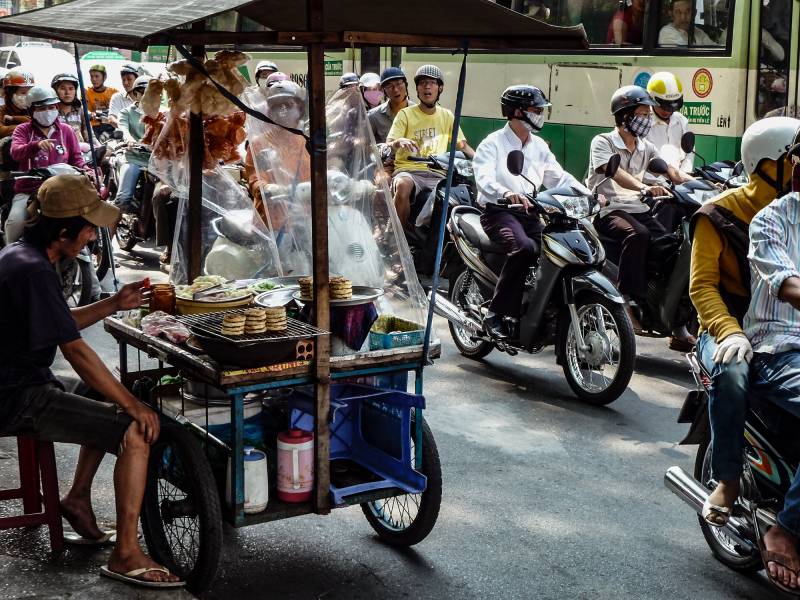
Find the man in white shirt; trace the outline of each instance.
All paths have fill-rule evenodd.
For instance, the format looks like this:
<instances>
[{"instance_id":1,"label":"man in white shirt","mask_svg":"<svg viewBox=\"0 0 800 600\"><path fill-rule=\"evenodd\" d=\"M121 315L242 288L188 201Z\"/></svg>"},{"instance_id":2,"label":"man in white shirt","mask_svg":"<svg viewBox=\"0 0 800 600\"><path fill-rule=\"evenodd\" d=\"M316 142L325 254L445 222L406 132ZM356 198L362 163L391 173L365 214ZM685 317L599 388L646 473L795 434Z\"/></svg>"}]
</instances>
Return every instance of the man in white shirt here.
<instances>
[{"instance_id":1,"label":"man in white shirt","mask_svg":"<svg viewBox=\"0 0 800 600\"><path fill-rule=\"evenodd\" d=\"M127 63L121 67L120 73L122 84L124 89L113 94L110 100L109 109L109 121L116 129L119 125L119 116L122 110L133 105L133 101L130 99L129 94L133 86L135 81L140 74L138 68L134 65Z\"/></svg>"},{"instance_id":2,"label":"man in white shirt","mask_svg":"<svg viewBox=\"0 0 800 600\"><path fill-rule=\"evenodd\" d=\"M542 129L544 122L543 109L551 105L540 89L530 85L515 85L506 89L501 96L502 113L509 121L504 127L486 137L477 148L473 161L473 168L478 189L478 203L485 209L480 221L488 236L495 242L504 247L508 255L500 275L484 324L488 334L501 339L507 338L506 318L517 319L520 314L526 271L538 260L543 226L538 215L529 211L531 204L526 195L533 192L533 187L520 176L512 175L507 168L507 156L513 150L521 150L525 158L523 174L539 187L547 188L571 186L590 193L581 183L563 169L542 139L532 134ZM521 204L525 210L501 208L497 202L505 198L509 204Z\"/></svg>"},{"instance_id":3,"label":"man in white shirt","mask_svg":"<svg viewBox=\"0 0 800 600\"><path fill-rule=\"evenodd\" d=\"M689 28L695 13L693 0L671 0L669 12L672 22L662 27L659 33L658 45L662 47L673 46L689 46ZM719 46L706 33L695 24L692 35L691 46Z\"/></svg>"},{"instance_id":4,"label":"man in white shirt","mask_svg":"<svg viewBox=\"0 0 800 600\"><path fill-rule=\"evenodd\" d=\"M671 166L688 175L694 170L694 153L685 154L681 148L681 138L689 129L688 119L679 112L683 105L682 85L679 79L673 74L669 72L657 72L650 79L647 86L648 91L657 103L653 108L655 119L646 140L651 142L657 149L661 157Z\"/></svg>"}]
</instances>

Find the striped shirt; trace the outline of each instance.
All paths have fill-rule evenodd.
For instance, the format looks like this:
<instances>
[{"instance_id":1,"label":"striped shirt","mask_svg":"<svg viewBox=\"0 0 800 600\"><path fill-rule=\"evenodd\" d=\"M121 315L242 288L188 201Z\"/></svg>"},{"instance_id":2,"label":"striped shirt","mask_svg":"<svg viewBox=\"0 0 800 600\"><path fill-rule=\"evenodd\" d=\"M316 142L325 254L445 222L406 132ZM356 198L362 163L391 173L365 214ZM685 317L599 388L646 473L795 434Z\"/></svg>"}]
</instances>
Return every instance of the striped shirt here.
<instances>
[{"instance_id":1,"label":"striped shirt","mask_svg":"<svg viewBox=\"0 0 800 600\"><path fill-rule=\"evenodd\" d=\"M800 194L794 192L774 201L757 214L751 223L749 231L750 239L751 288L752 296L748 311L744 320L744 330L755 352L776 353L800 348L800 312L788 303L780 300L778 296L783 282L790 277L800 277Z\"/></svg>"}]
</instances>

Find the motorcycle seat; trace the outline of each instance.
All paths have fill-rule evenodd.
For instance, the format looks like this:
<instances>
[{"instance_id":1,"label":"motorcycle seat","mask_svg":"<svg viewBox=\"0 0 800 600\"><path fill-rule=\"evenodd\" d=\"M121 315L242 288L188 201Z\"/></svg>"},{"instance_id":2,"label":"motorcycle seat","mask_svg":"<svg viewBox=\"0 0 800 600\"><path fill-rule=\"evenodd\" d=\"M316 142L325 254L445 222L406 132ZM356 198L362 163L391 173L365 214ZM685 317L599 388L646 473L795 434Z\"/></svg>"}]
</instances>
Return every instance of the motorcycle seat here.
<instances>
[{"instance_id":1,"label":"motorcycle seat","mask_svg":"<svg viewBox=\"0 0 800 600\"><path fill-rule=\"evenodd\" d=\"M505 250L501 245L497 244L490 239L484 230L480 222L480 214L476 212L465 212L458 215L456 219L458 226L464 234L468 241L483 252L499 254L506 254Z\"/></svg>"}]
</instances>

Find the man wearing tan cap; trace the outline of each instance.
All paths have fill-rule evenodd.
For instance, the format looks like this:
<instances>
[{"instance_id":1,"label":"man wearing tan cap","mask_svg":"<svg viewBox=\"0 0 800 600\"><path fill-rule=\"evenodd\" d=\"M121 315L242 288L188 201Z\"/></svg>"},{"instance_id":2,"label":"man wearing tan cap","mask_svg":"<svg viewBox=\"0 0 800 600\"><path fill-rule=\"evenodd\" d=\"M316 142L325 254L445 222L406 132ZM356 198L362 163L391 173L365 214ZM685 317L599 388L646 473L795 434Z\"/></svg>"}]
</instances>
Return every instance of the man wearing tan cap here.
<instances>
[{"instance_id":1,"label":"man wearing tan cap","mask_svg":"<svg viewBox=\"0 0 800 600\"><path fill-rule=\"evenodd\" d=\"M105 452L117 455L114 477L118 528L116 546L101 573L135 584L160 587L182 585L177 578L150 559L139 546L137 527L145 484L149 447L160 435L158 415L139 401L118 382L95 352L83 341L79 331L120 310L137 308L143 301L143 281L128 284L111 297L91 305L69 310L53 265L61 259L74 259L86 243L95 238L96 227L111 226L120 218L117 208L100 200L92 184L82 175L60 175L44 182L29 209L29 217L22 239L0 250L0 372L0 436L30 436L37 439L82 445L72 488L61 501L62 513L77 533L75 543L108 544L112 533L99 530L91 505L91 484ZM50 370L57 347L99 401L66 391Z\"/></svg>"}]
</instances>

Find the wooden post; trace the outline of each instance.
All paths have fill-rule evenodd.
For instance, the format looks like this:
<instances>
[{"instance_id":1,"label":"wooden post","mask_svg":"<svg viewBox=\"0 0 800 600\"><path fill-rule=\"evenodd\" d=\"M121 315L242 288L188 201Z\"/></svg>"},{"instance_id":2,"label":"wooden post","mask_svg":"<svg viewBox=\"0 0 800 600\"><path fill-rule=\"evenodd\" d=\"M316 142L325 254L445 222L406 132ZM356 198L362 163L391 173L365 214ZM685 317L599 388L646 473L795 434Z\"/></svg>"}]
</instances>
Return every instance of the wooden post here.
<instances>
[{"instance_id":1,"label":"wooden post","mask_svg":"<svg viewBox=\"0 0 800 600\"><path fill-rule=\"evenodd\" d=\"M202 201L204 146L204 135L202 114L189 113L189 153L190 157L189 164L190 172L187 222L188 228L186 255L188 259L188 282L190 283L201 274L202 244ZM204 45L193 45L191 49L192 55L202 61L204 57ZM204 25L203 21L192 25L192 32L202 32Z\"/></svg>"},{"instance_id":2,"label":"wooden post","mask_svg":"<svg viewBox=\"0 0 800 600\"><path fill-rule=\"evenodd\" d=\"M311 157L312 225L314 304L317 327L330 331L328 240L327 179L324 59L324 44L314 42L308 46L308 87L310 134L312 142ZM314 370L316 382L315 389L315 509L317 513L326 514L330 511L330 463L329 426L328 421L330 409L330 336L324 336L317 339ZM308 31L322 31L323 0L307 0Z\"/></svg>"}]
</instances>

